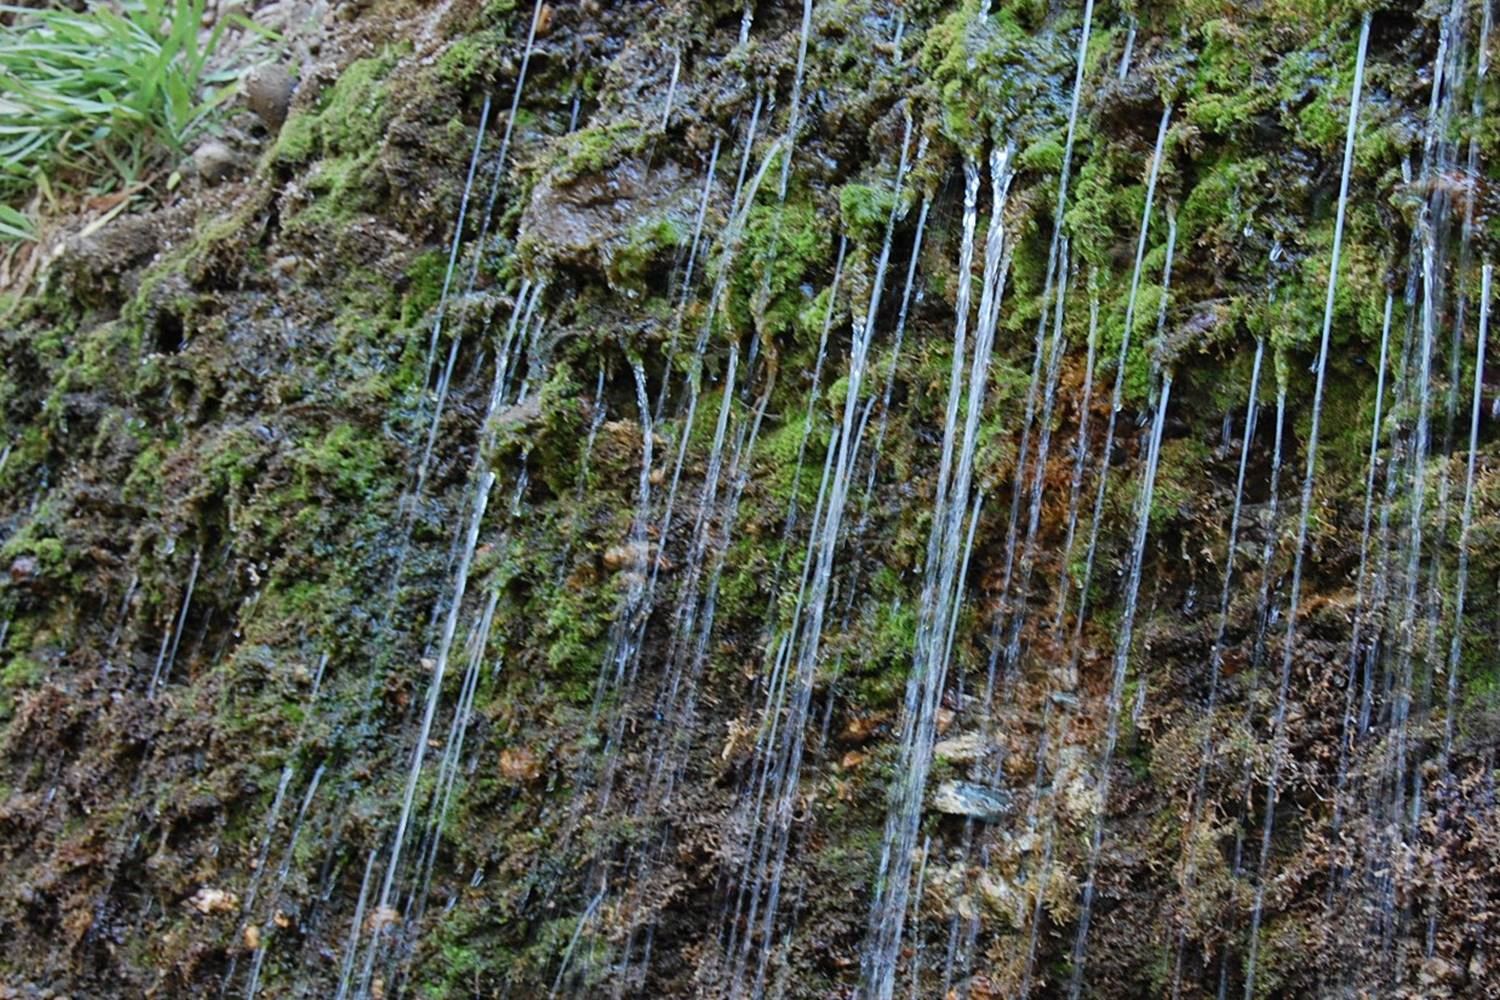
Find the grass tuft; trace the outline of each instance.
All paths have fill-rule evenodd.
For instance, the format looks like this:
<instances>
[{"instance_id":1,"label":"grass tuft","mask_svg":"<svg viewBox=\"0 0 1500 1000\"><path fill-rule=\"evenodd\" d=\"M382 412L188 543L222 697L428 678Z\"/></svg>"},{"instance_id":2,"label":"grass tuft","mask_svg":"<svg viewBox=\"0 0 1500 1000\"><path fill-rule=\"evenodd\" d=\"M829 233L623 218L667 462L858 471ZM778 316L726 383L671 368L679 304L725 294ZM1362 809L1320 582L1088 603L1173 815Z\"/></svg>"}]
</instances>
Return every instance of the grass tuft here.
<instances>
[{"instance_id":1,"label":"grass tuft","mask_svg":"<svg viewBox=\"0 0 1500 1000\"><path fill-rule=\"evenodd\" d=\"M181 156L190 142L211 128L214 114L233 93L232 85L246 67L216 59L225 30L231 26L254 27L242 17L220 19L209 32L201 29L205 0L125 0L119 3L89 5L86 10L36 9L0 4L0 15L12 21L0 31L0 242L32 238L35 226L17 209L37 192L50 195L57 187L87 189L97 193L134 185L170 156Z\"/></svg>"}]
</instances>

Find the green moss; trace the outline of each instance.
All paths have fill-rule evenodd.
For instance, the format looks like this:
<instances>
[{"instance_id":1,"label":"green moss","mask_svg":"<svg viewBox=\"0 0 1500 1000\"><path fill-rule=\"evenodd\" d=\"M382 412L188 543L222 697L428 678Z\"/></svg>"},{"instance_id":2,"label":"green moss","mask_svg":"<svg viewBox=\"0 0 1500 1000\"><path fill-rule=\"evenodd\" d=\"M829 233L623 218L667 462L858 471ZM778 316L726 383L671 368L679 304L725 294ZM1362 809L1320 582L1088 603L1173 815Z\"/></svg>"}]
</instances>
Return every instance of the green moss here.
<instances>
[{"instance_id":1,"label":"green moss","mask_svg":"<svg viewBox=\"0 0 1500 1000\"><path fill-rule=\"evenodd\" d=\"M829 435L829 428L814 416L810 427L806 413L800 411L781 426L763 436L762 443L757 449L757 477L767 490L773 504L785 508L795 493L798 503L805 508L816 500L817 481Z\"/></svg>"},{"instance_id":2,"label":"green moss","mask_svg":"<svg viewBox=\"0 0 1500 1000\"><path fill-rule=\"evenodd\" d=\"M556 495L563 496L573 492L581 470L580 443L588 434L581 402L585 390L569 361L558 361L540 390L541 425L527 433L528 441L516 442L515 448L530 448L533 459L530 465Z\"/></svg>"},{"instance_id":3,"label":"green moss","mask_svg":"<svg viewBox=\"0 0 1500 1000\"><path fill-rule=\"evenodd\" d=\"M1173 438L1163 442L1154 489L1150 525L1153 534L1159 534L1172 523L1192 519L1194 501L1202 495L1206 487L1205 470L1211 468L1211 451L1198 437Z\"/></svg>"},{"instance_id":4,"label":"green moss","mask_svg":"<svg viewBox=\"0 0 1500 1000\"><path fill-rule=\"evenodd\" d=\"M616 164L629 155L643 149L648 134L643 126L634 121L616 121L583 128L560 140L553 168L560 179L565 180L600 172Z\"/></svg>"},{"instance_id":5,"label":"green moss","mask_svg":"<svg viewBox=\"0 0 1500 1000\"><path fill-rule=\"evenodd\" d=\"M672 254L686 243L688 234L676 220L666 217L639 221L626 232L624 244L612 252L606 266L606 274L613 287L638 293L645 288L647 277L659 271Z\"/></svg>"},{"instance_id":6,"label":"green moss","mask_svg":"<svg viewBox=\"0 0 1500 1000\"><path fill-rule=\"evenodd\" d=\"M1024 149L1043 134L1051 133L1065 117L1062 92L1047 85L1047 79L1073 61L1065 32L1035 30L1036 11L1027 4L1009 4L987 17L981 16L978 0L968 0L928 31L917 60L941 108L939 122L943 135L968 154L977 156L988 137L1003 134Z\"/></svg>"},{"instance_id":7,"label":"green moss","mask_svg":"<svg viewBox=\"0 0 1500 1000\"><path fill-rule=\"evenodd\" d=\"M153 501L160 497L162 486L162 470L172 446L164 442L158 443L154 442L141 450L137 455L123 486L123 495L127 498L139 501Z\"/></svg>"},{"instance_id":8,"label":"green moss","mask_svg":"<svg viewBox=\"0 0 1500 1000\"><path fill-rule=\"evenodd\" d=\"M1145 191L1138 157L1127 160L1121 150L1105 148L1088 157L1080 168L1064 223L1072 235L1072 246L1088 263L1108 273L1114 272L1116 256L1130 252L1130 234L1138 231L1145 200Z\"/></svg>"},{"instance_id":9,"label":"green moss","mask_svg":"<svg viewBox=\"0 0 1500 1000\"><path fill-rule=\"evenodd\" d=\"M393 487L388 475L386 446L382 441L345 423L336 425L325 433L314 434L301 443L294 460L299 471L298 495L309 497L326 490L334 496L369 503L375 498L388 496Z\"/></svg>"},{"instance_id":10,"label":"green moss","mask_svg":"<svg viewBox=\"0 0 1500 1000\"><path fill-rule=\"evenodd\" d=\"M720 580L718 601L720 620L732 621L750 613L758 613L764 609L765 589L768 585L775 552L761 537L741 536L731 546L725 561L724 574Z\"/></svg>"},{"instance_id":11,"label":"green moss","mask_svg":"<svg viewBox=\"0 0 1500 1000\"><path fill-rule=\"evenodd\" d=\"M356 60L347 67L327 95L322 98L316 111L302 111L289 117L278 136L275 158L287 164L305 163L318 154L343 153L355 155L372 152L380 145L389 112L384 82L397 62L400 51L389 49L379 56Z\"/></svg>"},{"instance_id":12,"label":"green moss","mask_svg":"<svg viewBox=\"0 0 1500 1000\"><path fill-rule=\"evenodd\" d=\"M765 338L793 330L808 300L801 287L815 270L826 266L832 242L826 222L808 194L804 193L790 197L785 205L755 205L748 214L744 238L733 273L725 312L732 329L738 333L757 332Z\"/></svg>"},{"instance_id":13,"label":"green moss","mask_svg":"<svg viewBox=\"0 0 1500 1000\"><path fill-rule=\"evenodd\" d=\"M1033 142L1020 152L1017 158L1017 167L1045 177L1055 177L1061 168L1065 150L1063 141L1055 136L1047 135Z\"/></svg>"},{"instance_id":14,"label":"green moss","mask_svg":"<svg viewBox=\"0 0 1500 1000\"><path fill-rule=\"evenodd\" d=\"M1245 228L1259 221L1261 203L1270 164L1264 157L1242 157L1229 152L1198 167L1198 181L1184 200L1178 213L1179 245L1185 248L1198 246L1207 243L1229 245L1242 238Z\"/></svg>"},{"instance_id":15,"label":"green moss","mask_svg":"<svg viewBox=\"0 0 1500 1000\"><path fill-rule=\"evenodd\" d=\"M1203 21L1198 30L1201 46L1198 70L1186 85L1184 118L1196 127L1223 135L1237 135L1249 127L1255 116L1272 107L1276 96L1261 73L1258 59L1247 57L1249 40L1245 27L1231 18L1219 17Z\"/></svg>"},{"instance_id":16,"label":"green moss","mask_svg":"<svg viewBox=\"0 0 1500 1000\"><path fill-rule=\"evenodd\" d=\"M43 427L37 423L23 428L13 440L9 456L0 471L0 490L13 491L29 480L46 455L47 447L47 437Z\"/></svg>"},{"instance_id":17,"label":"green moss","mask_svg":"<svg viewBox=\"0 0 1500 1000\"><path fill-rule=\"evenodd\" d=\"M402 324L409 324L421 318L432 308L438 304L447 275L448 256L444 251L435 249L415 256L407 266L406 271L407 284L402 303L401 318Z\"/></svg>"},{"instance_id":18,"label":"green moss","mask_svg":"<svg viewBox=\"0 0 1500 1000\"><path fill-rule=\"evenodd\" d=\"M592 696L594 685L605 656L606 625L619 591L619 582L611 579L605 587L575 588L566 583L537 595L536 610L542 619L535 638L545 650L546 665L560 697L576 704L586 703Z\"/></svg>"},{"instance_id":19,"label":"green moss","mask_svg":"<svg viewBox=\"0 0 1500 1000\"><path fill-rule=\"evenodd\" d=\"M16 696L25 690L34 687L45 674L43 665L29 655L12 655L0 671L0 721L6 720L13 714ZM1 735L4 728L0 728Z\"/></svg>"},{"instance_id":20,"label":"green moss","mask_svg":"<svg viewBox=\"0 0 1500 1000\"><path fill-rule=\"evenodd\" d=\"M862 625L858 669L854 674L854 703L871 708L889 707L897 704L904 689L907 670L915 646L917 623L917 608L894 597L877 605ZM893 580L887 587L895 586Z\"/></svg>"},{"instance_id":21,"label":"green moss","mask_svg":"<svg viewBox=\"0 0 1500 1000\"><path fill-rule=\"evenodd\" d=\"M453 41L438 59L437 69L439 76L443 81L460 86L466 86L475 82L492 78L504 52L508 32L499 28L490 28L465 34Z\"/></svg>"},{"instance_id":22,"label":"green moss","mask_svg":"<svg viewBox=\"0 0 1500 1000\"><path fill-rule=\"evenodd\" d=\"M10 561L23 557L29 557L35 559L37 574L45 578L56 578L66 573L69 561L66 546L61 539L43 534L42 519L38 518L29 522L17 533L0 546L0 559Z\"/></svg>"},{"instance_id":23,"label":"green moss","mask_svg":"<svg viewBox=\"0 0 1500 1000\"><path fill-rule=\"evenodd\" d=\"M377 142L340 153L333 146L305 172L302 201L289 203L285 226L293 234L306 234L315 240L338 243L343 240L350 221L354 216L377 213L389 198L379 166L380 147ZM349 255L340 247L340 256Z\"/></svg>"},{"instance_id":24,"label":"green moss","mask_svg":"<svg viewBox=\"0 0 1500 1000\"><path fill-rule=\"evenodd\" d=\"M894 192L885 188L856 183L843 185L839 193L839 203L844 230L856 241L877 242L881 240L895 202Z\"/></svg>"},{"instance_id":25,"label":"green moss","mask_svg":"<svg viewBox=\"0 0 1500 1000\"><path fill-rule=\"evenodd\" d=\"M32 686L40 680L45 670L38 661L27 656L13 656L0 672L0 685L9 691L13 691Z\"/></svg>"}]
</instances>

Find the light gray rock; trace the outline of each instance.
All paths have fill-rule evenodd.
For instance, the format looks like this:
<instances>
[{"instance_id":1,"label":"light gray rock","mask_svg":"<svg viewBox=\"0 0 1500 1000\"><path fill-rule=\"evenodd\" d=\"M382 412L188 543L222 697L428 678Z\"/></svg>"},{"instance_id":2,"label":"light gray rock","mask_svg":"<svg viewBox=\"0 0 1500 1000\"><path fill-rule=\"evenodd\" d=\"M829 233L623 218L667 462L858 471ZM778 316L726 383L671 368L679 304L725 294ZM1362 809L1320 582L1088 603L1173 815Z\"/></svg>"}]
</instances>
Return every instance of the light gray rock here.
<instances>
[{"instance_id":1,"label":"light gray rock","mask_svg":"<svg viewBox=\"0 0 1500 1000\"><path fill-rule=\"evenodd\" d=\"M254 68L247 73L242 82L246 103L255 114L261 119L273 136L279 131L286 118L295 86L295 81L284 65L266 64Z\"/></svg>"},{"instance_id":2,"label":"light gray rock","mask_svg":"<svg viewBox=\"0 0 1500 1000\"><path fill-rule=\"evenodd\" d=\"M193 164L200 178L207 184L218 184L239 170L242 164L239 156L225 143L216 139L209 139L198 146L192 154Z\"/></svg>"},{"instance_id":3,"label":"light gray rock","mask_svg":"<svg viewBox=\"0 0 1500 1000\"><path fill-rule=\"evenodd\" d=\"M990 747L981 733L972 732L955 736L941 741L934 746L934 757L959 764L968 764L977 761L983 757Z\"/></svg>"},{"instance_id":4,"label":"light gray rock","mask_svg":"<svg viewBox=\"0 0 1500 1000\"><path fill-rule=\"evenodd\" d=\"M932 795L930 807L943 814L971 817L985 823L995 823L1013 813L1012 796L1003 790L970 782L951 780L940 784Z\"/></svg>"}]
</instances>

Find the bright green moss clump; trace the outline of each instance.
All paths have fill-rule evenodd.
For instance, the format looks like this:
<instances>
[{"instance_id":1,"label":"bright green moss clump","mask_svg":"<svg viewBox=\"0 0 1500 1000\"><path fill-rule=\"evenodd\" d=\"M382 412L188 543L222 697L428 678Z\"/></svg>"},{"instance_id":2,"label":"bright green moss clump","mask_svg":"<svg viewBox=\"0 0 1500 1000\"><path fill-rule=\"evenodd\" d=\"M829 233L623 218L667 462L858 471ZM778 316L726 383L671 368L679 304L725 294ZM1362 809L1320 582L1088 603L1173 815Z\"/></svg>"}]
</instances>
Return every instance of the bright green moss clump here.
<instances>
[{"instance_id":1,"label":"bright green moss clump","mask_svg":"<svg viewBox=\"0 0 1500 1000\"><path fill-rule=\"evenodd\" d=\"M555 167L560 179L565 180L599 172L618 163L627 156L644 148L647 133L639 123L632 121L618 121L583 128L562 139Z\"/></svg>"},{"instance_id":2,"label":"bright green moss clump","mask_svg":"<svg viewBox=\"0 0 1500 1000\"><path fill-rule=\"evenodd\" d=\"M867 242L877 242L882 237L895 201L894 191L859 183L852 183L844 186L840 191L840 207L844 230L857 240Z\"/></svg>"},{"instance_id":3,"label":"bright green moss clump","mask_svg":"<svg viewBox=\"0 0 1500 1000\"><path fill-rule=\"evenodd\" d=\"M740 332L755 330L765 337L792 330L805 301L800 287L817 270L828 265L832 241L824 216L812 200L805 195L789 199L785 205L757 204L749 211L743 244L734 270L726 309L731 327Z\"/></svg>"},{"instance_id":4,"label":"bright green moss clump","mask_svg":"<svg viewBox=\"0 0 1500 1000\"><path fill-rule=\"evenodd\" d=\"M276 147L276 158L283 163L302 163L319 153L356 152L369 151L380 144L389 111L384 82L397 62L398 53L388 50L380 56L357 60L348 66L315 111L293 114L282 127Z\"/></svg>"},{"instance_id":5,"label":"bright green moss clump","mask_svg":"<svg viewBox=\"0 0 1500 1000\"><path fill-rule=\"evenodd\" d=\"M969 0L928 31L917 62L935 92L940 111L939 125L944 136L970 155L977 155L991 137L1023 149L1054 130L1066 117L1066 94L1051 81L1064 78L1064 68L1071 62L1070 33L1049 25L1048 30L1037 30L1025 5L1008 5L987 17L981 16L977 0Z\"/></svg>"},{"instance_id":6,"label":"bright green moss clump","mask_svg":"<svg viewBox=\"0 0 1500 1000\"><path fill-rule=\"evenodd\" d=\"M687 244L688 232L675 219L663 218L639 221L627 232L624 244L613 251L607 264L606 273L613 287L634 291L642 289L648 277L659 272L672 253Z\"/></svg>"}]
</instances>

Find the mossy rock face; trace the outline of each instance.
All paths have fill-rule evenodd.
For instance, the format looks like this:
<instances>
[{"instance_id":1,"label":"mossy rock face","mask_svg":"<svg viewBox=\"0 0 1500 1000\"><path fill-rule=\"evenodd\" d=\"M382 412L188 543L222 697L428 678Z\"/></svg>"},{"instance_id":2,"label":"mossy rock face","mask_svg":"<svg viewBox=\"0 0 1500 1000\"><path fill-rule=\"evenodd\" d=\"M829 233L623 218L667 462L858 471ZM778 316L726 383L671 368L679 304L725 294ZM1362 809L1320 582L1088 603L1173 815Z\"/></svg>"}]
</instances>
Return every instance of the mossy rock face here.
<instances>
[{"instance_id":1,"label":"mossy rock face","mask_svg":"<svg viewBox=\"0 0 1500 1000\"><path fill-rule=\"evenodd\" d=\"M1095 5L1072 118L1084 4L832 0L804 3L597 4L377 0L331 13L316 42L290 32L299 86L279 134L230 115L236 142L263 144L251 177L150 193L167 203L67 239L0 326L0 981L22 992L90 995L428 996L851 995L872 969L870 905L878 895L916 711L940 748L925 779L897 976L917 996L1063 994L1089 885L1083 993L1113 997L1247 990L1258 997L1315 995L1377 981L1416 996L1492 993L1493 747L1500 681L1488 650L1500 553L1493 375L1482 377L1472 491L1467 450L1482 266L1494 254L1495 75L1478 82L1479 8L1375 9L1333 295L1329 283L1356 43L1367 4L1351 0ZM976 336L994 330L963 511L941 690L922 708L941 576L933 560L952 370L968 378ZM1433 61L1445 36L1450 60L1427 151ZM1006 806L953 814L954 788ZM1318 460L1302 507L1319 378ZM1294 646L1285 647L1294 564L1299 584ZM972 218L963 203L966 167L982 181ZM1004 284L983 318L985 264ZM1330 357L1315 372L1327 307Z\"/></svg>"},{"instance_id":2,"label":"mossy rock face","mask_svg":"<svg viewBox=\"0 0 1500 1000\"><path fill-rule=\"evenodd\" d=\"M629 159L583 175L570 174L571 166L549 172L534 190L522 224L527 237L521 248L532 267L544 270L582 268L603 272L614 287L632 297L639 295L647 279L686 242L695 209L681 170L672 162L653 170L647 162Z\"/></svg>"}]
</instances>

